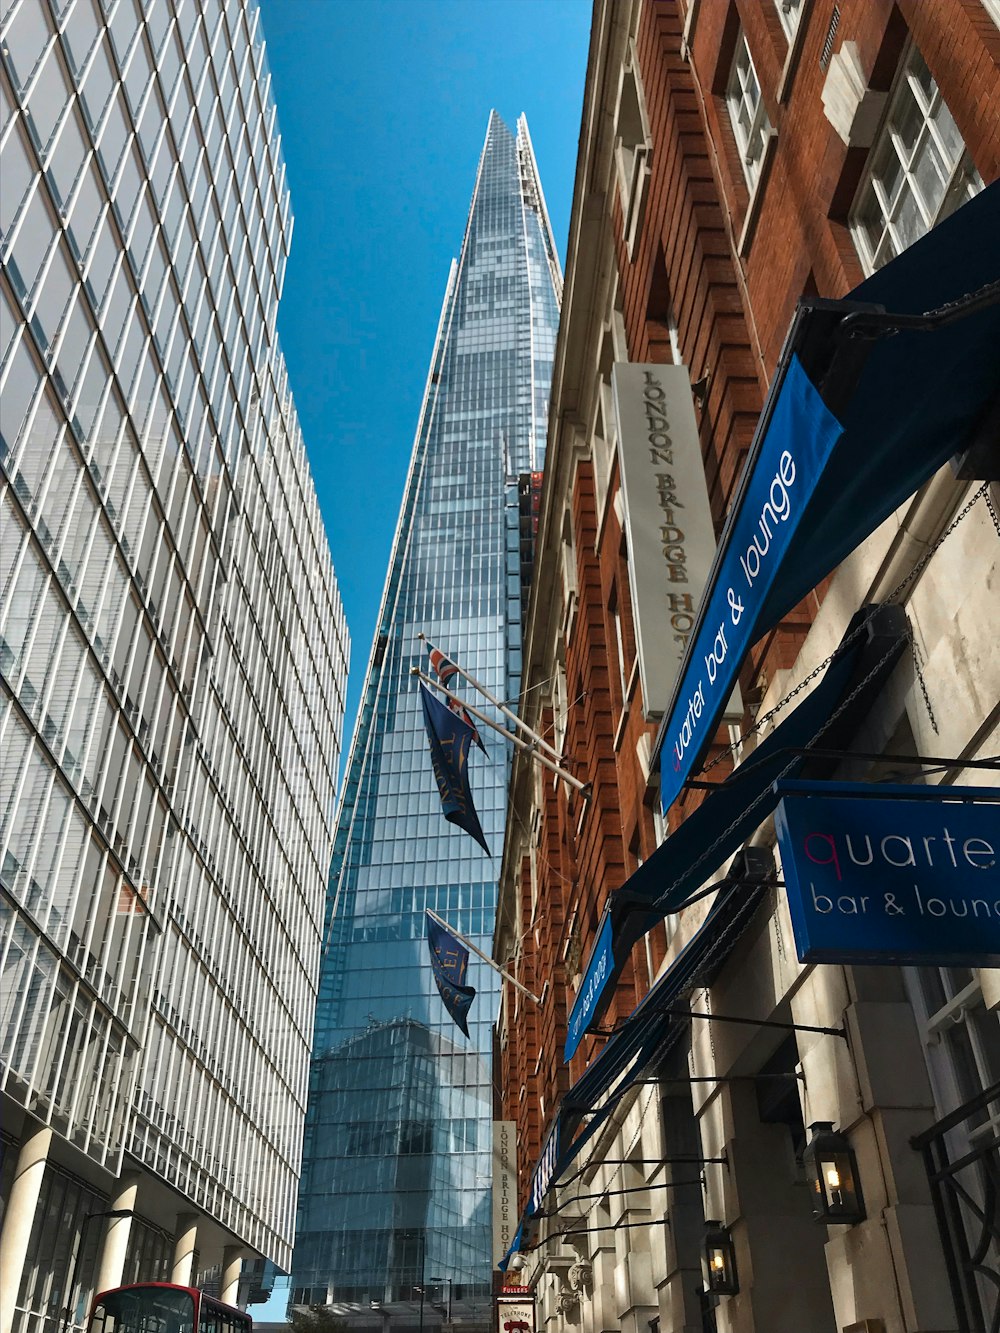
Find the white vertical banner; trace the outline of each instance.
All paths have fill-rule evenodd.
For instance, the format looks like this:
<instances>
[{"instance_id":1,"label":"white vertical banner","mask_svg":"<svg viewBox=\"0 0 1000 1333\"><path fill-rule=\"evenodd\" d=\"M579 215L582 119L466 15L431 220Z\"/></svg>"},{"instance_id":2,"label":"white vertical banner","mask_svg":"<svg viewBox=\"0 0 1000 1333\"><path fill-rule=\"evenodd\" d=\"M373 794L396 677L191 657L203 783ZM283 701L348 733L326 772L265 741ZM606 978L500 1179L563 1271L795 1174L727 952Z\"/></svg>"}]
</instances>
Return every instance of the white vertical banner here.
<instances>
[{"instance_id":1,"label":"white vertical banner","mask_svg":"<svg viewBox=\"0 0 1000 1333\"><path fill-rule=\"evenodd\" d=\"M499 1120L493 1123L493 1267L497 1267L513 1241L518 1221L517 1207L516 1140L516 1125L514 1121Z\"/></svg>"},{"instance_id":2,"label":"white vertical banner","mask_svg":"<svg viewBox=\"0 0 1000 1333\"><path fill-rule=\"evenodd\" d=\"M611 371L618 430L618 448L631 596L645 717L649 721L661 717L668 705L717 548L687 366L683 365L616 363ZM743 716L738 688L726 711L727 718Z\"/></svg>"}]
</instances>

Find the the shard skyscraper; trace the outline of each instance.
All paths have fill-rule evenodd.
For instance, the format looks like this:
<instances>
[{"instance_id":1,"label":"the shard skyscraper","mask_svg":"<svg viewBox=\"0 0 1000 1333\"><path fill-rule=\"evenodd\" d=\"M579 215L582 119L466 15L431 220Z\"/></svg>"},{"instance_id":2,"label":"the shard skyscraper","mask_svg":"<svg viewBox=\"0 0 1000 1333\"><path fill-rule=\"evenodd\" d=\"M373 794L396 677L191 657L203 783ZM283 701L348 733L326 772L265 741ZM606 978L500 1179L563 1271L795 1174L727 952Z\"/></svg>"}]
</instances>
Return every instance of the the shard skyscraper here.
<instances>
[{"instance_id":1,"label":"the shard skyscraper","mask_svg":"<svg viewBox=\"0 0 1000 1333\"><path fill-rule=\"evenodd\" d=\"M420 632L471 671L497 696L515 700L520 690L522 602L530 531L531 474L541 470L562 279L526 123L522 116L515 135L491 113L461 252L449 275L349 763L333 858L292 1285L295 1304L332 1303L340 1314L377 1304L396 1329L420 1301L451 1303L455 1315L487 1310L491 1258L491 1025L498 1000L495 974L473 957L468 980L477 989L467 1041L449 1017L435 989L425 937L424 909L429 906L488 952L493 931L496 875L503 842L508 757L502 737L482 728L488 755L472 752L472 787L493 860L464 832L445 822L434 782L413 666L427 663ZM428 1307L427 1328L438 1319Z\"/></svg>"}]
</instances>

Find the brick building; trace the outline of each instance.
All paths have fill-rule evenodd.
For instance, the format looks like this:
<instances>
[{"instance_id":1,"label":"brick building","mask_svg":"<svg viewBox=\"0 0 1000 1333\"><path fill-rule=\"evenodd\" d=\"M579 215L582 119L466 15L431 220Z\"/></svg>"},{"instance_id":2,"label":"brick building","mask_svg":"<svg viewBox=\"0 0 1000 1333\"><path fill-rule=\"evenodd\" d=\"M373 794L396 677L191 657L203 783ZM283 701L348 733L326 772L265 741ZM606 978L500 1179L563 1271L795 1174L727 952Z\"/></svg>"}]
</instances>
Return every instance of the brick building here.
<instances>
[{"instance_id":1,"label":"brick building","mask_svg":"<svg viewBox=\"0 0 1000 1333\"><path fill-rule=\"evenodd\" d=\"M655 919L616 963L599 1019L563 1048L591 977L610 898L647 863L662 867L663 889L680 870L656 851L671 837L682 848L719 793L703 790L754 760L787 719L794 746L824 750L794 772L805 779L998 787L998 769L974 766L999 752L997 369L967 420L951 423L954 461L933 469L910 496L753 640L739 671L740 688L689 781L662 814L660 771L677 671L663 654L637 591L650 535L622 481L624 364L683 367L713 531L723 548L755 437L764 433L793 348L808 362L803 327L897 257L954 214L938 237L961 236L965 218L996 204L1000 163L1000 9L994 0L595 0L525 662L526 720L560 746L570 771L593 784L589 800L520 754L514 764L494 950L544 1002L536 1007L507 986L497 1029L502 1117L517 1122L519 1204L527 1210L516 1281L532 1286L546 1329L847 1333L975 1329L996 1318L999 1226L986 1178L996 1172L1000 1098L1000 971L980 966L855 966L798 962L769 806L719 866L707 834L692 871L690 903ZM816 1222L809 1183L818 1122L832 1124L851 1147L864 1200L854 1224ZM707 573L676 581L662 568L661 619L672 619L683 656ZM804 698L817 710L858 638L862 606L866 657L819 723L806 728ZM701 1267L712 1234L736 1264L709 1293ZM661 484L663 559L678 519ZM969 269L997 279L1000 253L986 251ZM650 1011L668 1006L697 1016L665 1023ZM955 401L974 391L957 379Z\"/></svg>"}]
</instances>

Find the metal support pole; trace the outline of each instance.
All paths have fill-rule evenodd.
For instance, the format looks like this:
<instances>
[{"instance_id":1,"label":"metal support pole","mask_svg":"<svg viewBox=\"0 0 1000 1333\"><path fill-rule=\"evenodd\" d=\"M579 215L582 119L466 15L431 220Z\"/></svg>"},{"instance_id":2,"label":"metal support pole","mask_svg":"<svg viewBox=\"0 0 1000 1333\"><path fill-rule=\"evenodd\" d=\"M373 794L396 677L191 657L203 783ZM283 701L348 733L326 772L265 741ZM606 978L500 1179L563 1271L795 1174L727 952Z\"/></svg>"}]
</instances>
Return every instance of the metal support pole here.
<instances>
[{"instance_id":1,"label":"metal support pole","mask_svg":"<svg viewBox=\"0 0 1000 1333\"><path fill-rule=\"evenodd\" d=\"M441 926L446 929L493 969L539 1006L542 1002L541 998L535 995L514 977L481 950L470 940L455 929L446 921L432 910L424 908L428 915Z\"/></svg>"},{"instance_id":2,"label":"metal support pole","mask_svg":"<svg viewBox=\"0 0 1000 1333\"><path fill-rule=\"evenodd\" d=\"M561 756L558 750L534 731L520 717L494 696L477 680L456 662L442 653L450 665L454 666L457 672L538 746L545 748L556 762L561 762ZM416 636L425 643L430 651L442 652L421 632Z\"/></svg>"},{"instance_id":3,"label":"metal support pole","mask_svg":"<svg viewBox=\"0 0 1000 1333\"><path fill-rule=\"evenodd\" d=\"M801 1031L842 1037L846 1040L848 1032L843 1028L807 1025L775 1020L762 1020L738 1016L731 1016L688 1010L663 1009L664 1014L680 1019L694 1018L712 1021L737 1023L763 1028L770 1028L791 1031Z\"/></svg>"},{"instance_id":4,"label":"metal support pole","mask_svg":"<svg viewBox=\"0 0 1000 1333\"><path fill-rule=\"evenodd\" d=\"M591 784L582 782L539 751L536 745L525 740L501 726L479 710L427 675L419 667L413 666L410 672L425 684L447 697L460 707L512 743L515 747L531 754L535 760L564 780L569 785L579 792L585 799L590 797Z\"/></svg>"}]
</instances>

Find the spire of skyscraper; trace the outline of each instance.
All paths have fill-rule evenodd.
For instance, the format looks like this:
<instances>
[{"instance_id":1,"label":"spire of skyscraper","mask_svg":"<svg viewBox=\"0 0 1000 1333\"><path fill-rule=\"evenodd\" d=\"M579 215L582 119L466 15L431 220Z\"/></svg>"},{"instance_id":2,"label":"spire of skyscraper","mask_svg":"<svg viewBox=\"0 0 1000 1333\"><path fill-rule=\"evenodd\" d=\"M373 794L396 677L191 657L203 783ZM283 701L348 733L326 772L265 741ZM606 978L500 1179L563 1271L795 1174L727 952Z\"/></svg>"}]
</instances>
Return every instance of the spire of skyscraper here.
<instances>
[{"instance_id":1,"label":"spire of skyscraper","mask_svg":"<svg viewBox=\"0 0 1000 1333\"><path fill-rule=\"evenodd\" d=\"M347 772L333 856L292 1287L294 1304L328 1303L415 1302L429 1283L448 1284L464 1310L488 1297L491 1268L491 1026L498 998L495 975L474 957L467 978L478 994L466 1041L446 1012L435 986L425 939L425 907L489 951L495 912L496 865L467 834L444 821L427 750L417 683L409 671L424 660L421 630L499 697L516 700L520 692L522 599L526 590L525 534L530 545L531 474L541 470L562 278L525 118L513 134L494 110L490 115L461 251L449 274ZM498 853L503 844L508 756L503 740L485 728L486 755L473 751L472 780L486 841Z\"/></svg>"}]
</instances>

